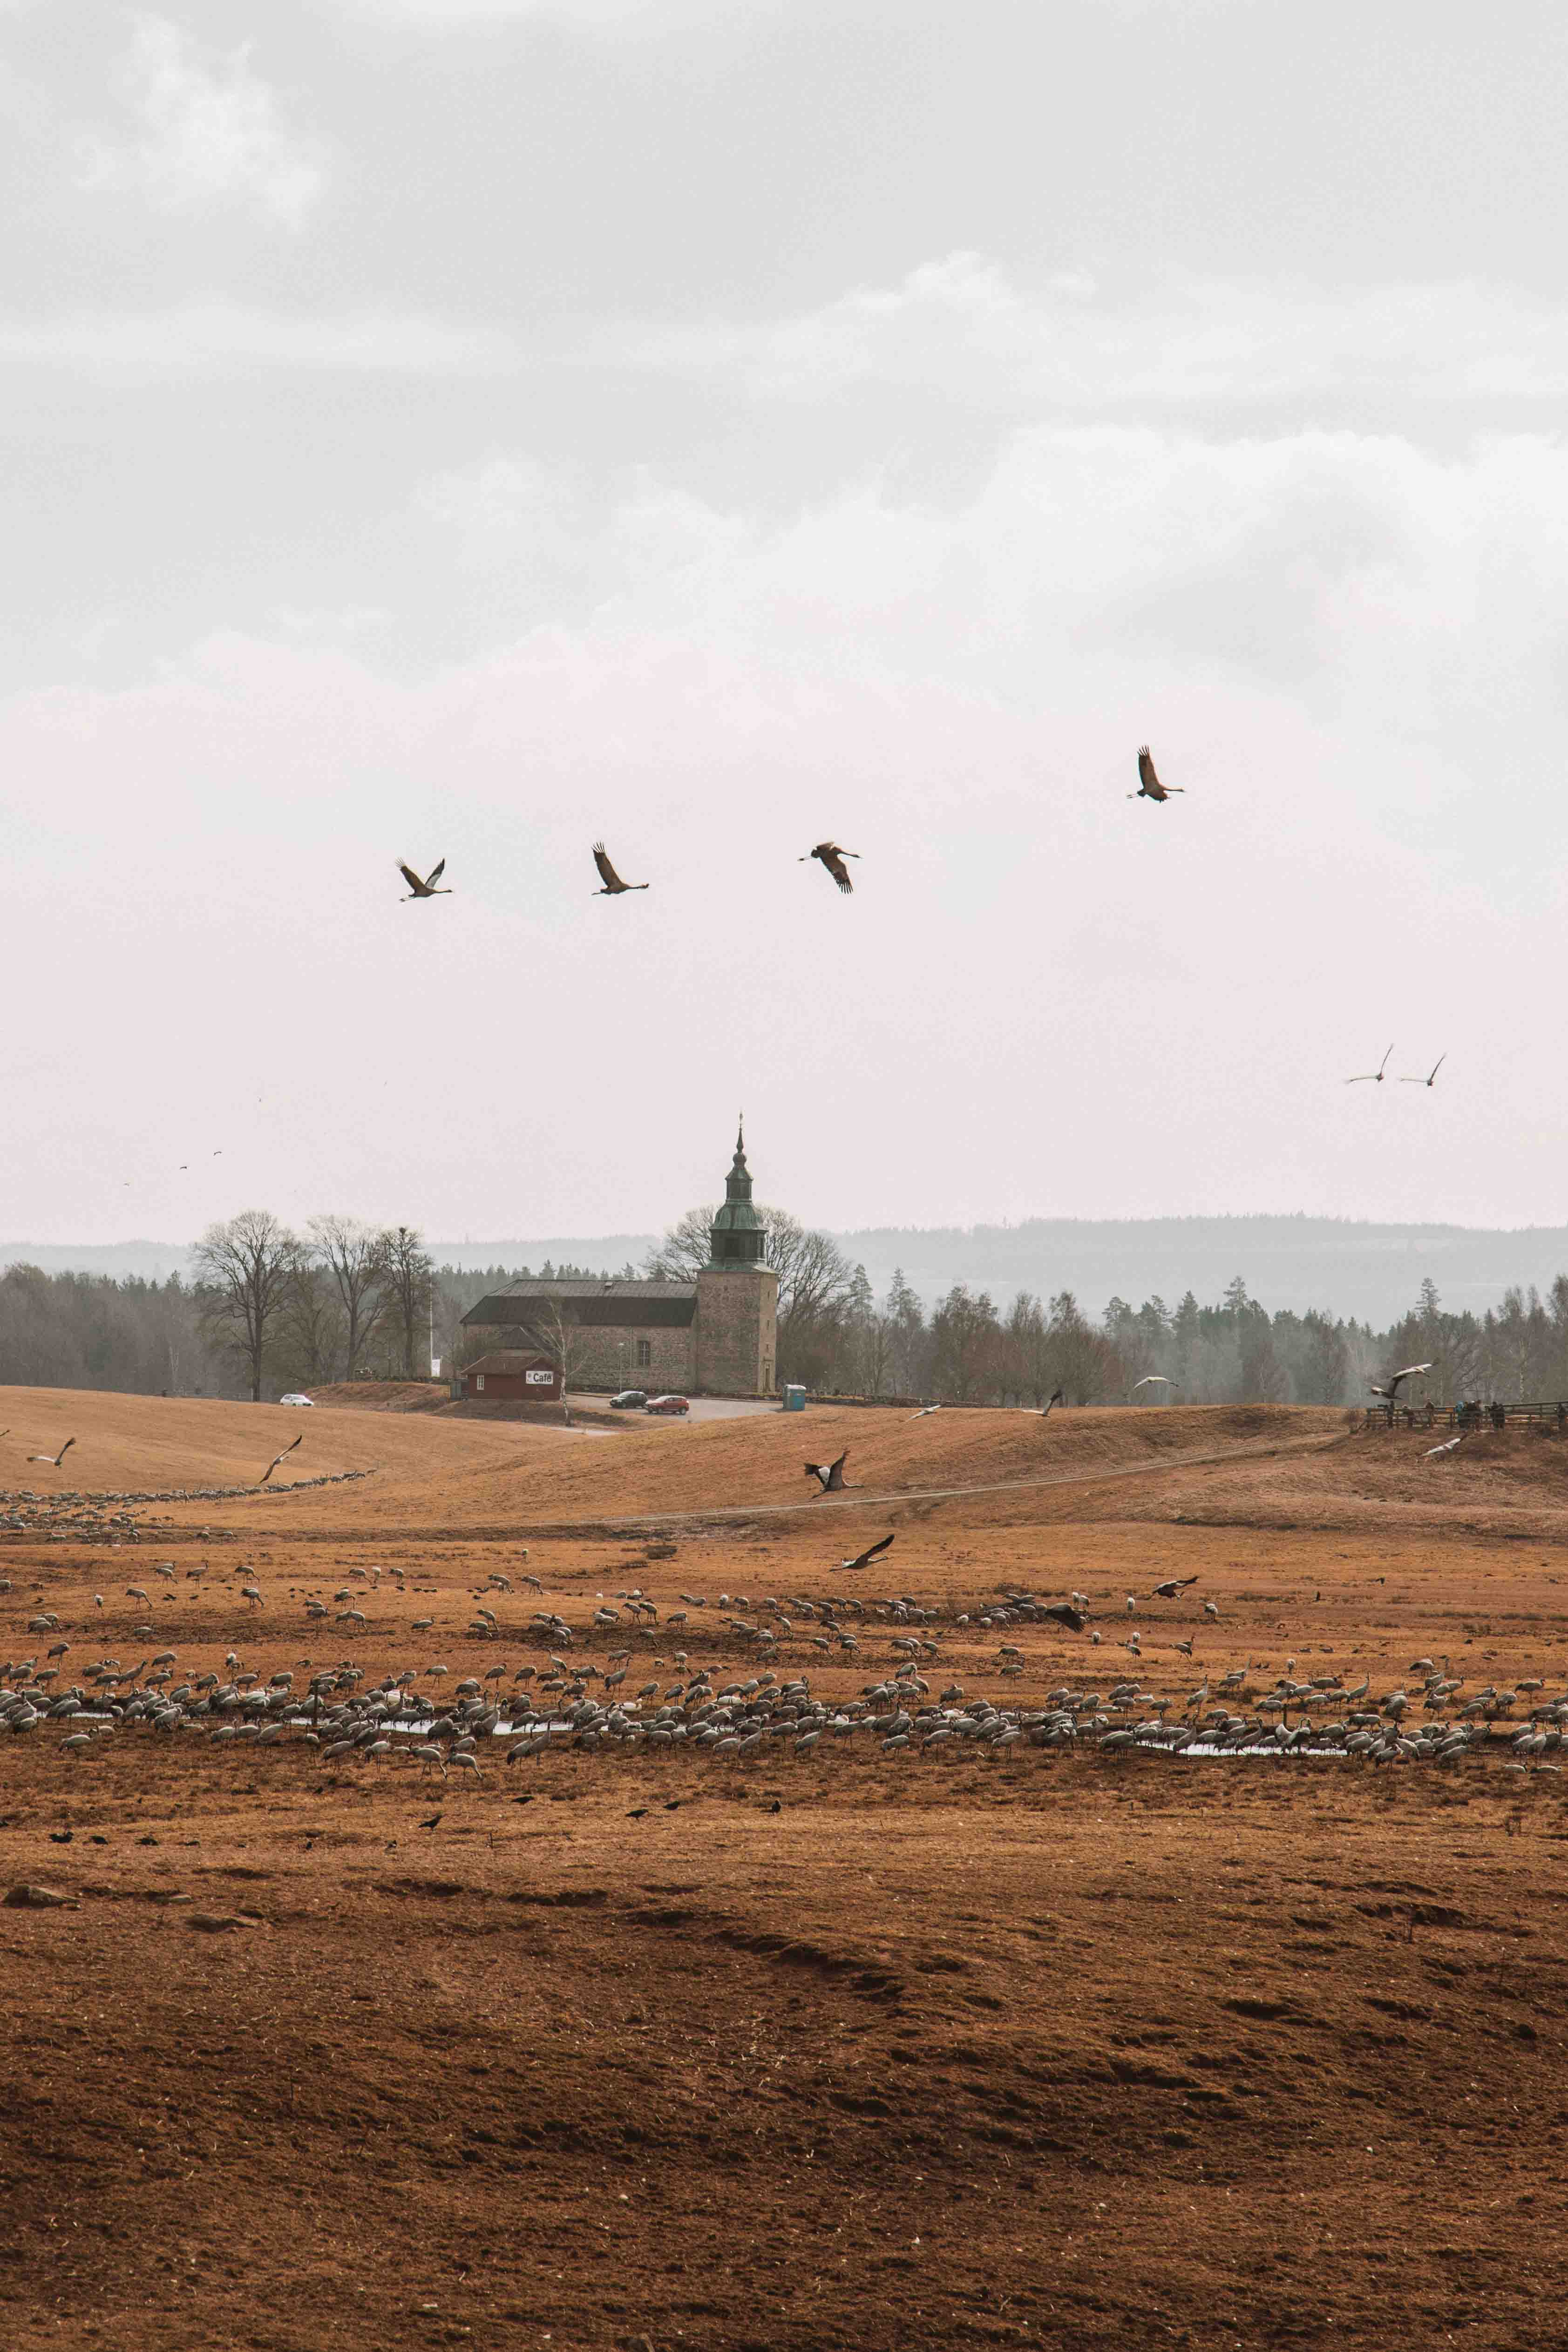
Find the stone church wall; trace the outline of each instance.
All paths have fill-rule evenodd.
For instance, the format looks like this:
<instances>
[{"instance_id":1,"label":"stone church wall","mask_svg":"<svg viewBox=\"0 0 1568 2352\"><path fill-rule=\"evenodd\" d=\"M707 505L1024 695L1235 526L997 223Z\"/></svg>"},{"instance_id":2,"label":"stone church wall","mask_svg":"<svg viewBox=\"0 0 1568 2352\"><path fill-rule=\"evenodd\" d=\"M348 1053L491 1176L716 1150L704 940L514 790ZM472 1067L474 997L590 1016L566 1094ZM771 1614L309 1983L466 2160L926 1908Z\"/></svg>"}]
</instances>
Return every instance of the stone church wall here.
<instances>
[{"instance_id":1,"label":"stone church wall","mask_svg":"<svg viewBox=\"0 0 1568 2352\"><path fill-rule=\"evenodd\" d=\"M696 1380L704 1391L720 1394L748 1395L772 1393L776 1384L776 1319L778 1284L776 1273L762 1265L742 1265L721 1269L705 1269L698 1274Z\"/></svg>"},{"instance_id":2,"label":"stone church wall","mask_svg":"<svg viewBox=\"0 0 1568 2352\"><path fill-rule=\"evenodd\" d=\"M696 1383L696 1330L694 1325L682 1328L588 1327L569 1329L569 1343L572 1388L640 1388L652 1394L668 1391L689 1391ZM538 1325L531 1333L514 1332L509 1328L500 1328L486 1344L496 1347L541 1345ZM645 1346L648 1351L647 1361L639 1360L639 1349ZM543 1351L552 1352L546 1339Z\"/></svg>"}]
</instances>

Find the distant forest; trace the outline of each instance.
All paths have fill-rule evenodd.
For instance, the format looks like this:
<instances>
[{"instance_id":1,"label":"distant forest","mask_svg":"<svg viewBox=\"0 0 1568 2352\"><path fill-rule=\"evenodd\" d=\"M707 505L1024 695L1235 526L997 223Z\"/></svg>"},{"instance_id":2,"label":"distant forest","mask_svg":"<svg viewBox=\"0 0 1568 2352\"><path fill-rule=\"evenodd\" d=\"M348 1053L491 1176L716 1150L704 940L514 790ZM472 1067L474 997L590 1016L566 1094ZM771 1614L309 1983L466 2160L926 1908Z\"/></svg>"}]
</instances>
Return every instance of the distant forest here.
<instances>
[{"instance_id":1,"label":"distant forest","mask_svg":"<svg viewBox=\"0 0 1568 2352\"><path fill-rule=\"evenodd\" d=\"M779 1375L825 1394L911 1397L959 1403L1042 1404L1058 1388L1071 1405L1168 1397L1189 1402L1366 1402L1370 1381L1407 1363L1432 1362L1422 1393L1436 1403L1568 1398L1568 1275L1559 1274L1545 1290L1509 1288L1495 1309L1447 1311L1433 1279L1424 1279L1407 1312L1383 1329L1322 1310L1269 1309L1237 1275L1206 1305L1190 1290L1177 1301L1111 1299L1101 1315L1087 1315L1066 1288L1043 1298L1023 1289L1006 1302L960 1281L928 1306L897 1269L881 1296L831 1237L808 1232L777 1211L774 1219L781 1278ZM343 1220L319 1220L304 1240L265 1220L275 1278L258 1332L247 1318L244 1285L210 1255L216 1235L231 1244L246 1220L212 1231L206 1279L121 1277L13 1265L0 1277L0 1383L234 1398L309 1388L344 1377L385 1378L428 1373L430 1339L447 1372L483 1350L487 1335L462 1331L461 1315L482 1297L520 1274L595 1276L688 1269L710 1212L694 1209L637 1267L559 1262L472 1268L434 1264L407 1228L379 1235ZM1152 1373L1170 1388L1136 1387Z\"/></svg>"}]
</instances>

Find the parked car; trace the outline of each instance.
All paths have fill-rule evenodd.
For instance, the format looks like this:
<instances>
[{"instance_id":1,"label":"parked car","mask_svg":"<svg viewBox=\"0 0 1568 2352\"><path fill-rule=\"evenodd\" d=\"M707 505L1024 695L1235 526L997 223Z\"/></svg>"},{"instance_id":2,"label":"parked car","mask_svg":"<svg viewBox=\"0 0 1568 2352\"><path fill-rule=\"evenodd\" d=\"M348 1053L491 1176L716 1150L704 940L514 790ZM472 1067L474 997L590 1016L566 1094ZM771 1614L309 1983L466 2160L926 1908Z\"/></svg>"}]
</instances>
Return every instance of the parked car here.
<instances>
[{"instance_id":1,"label":"parked car","mask_svg":"<svg viewBox=\"0 0 1568 2352\"><path fill-rule=\"evenodd\" d=\"M279 1401L280 1406L294 1408L313 1408L313 1401L310 1396L301 1392L289 1392L280 1397Z\"/></svg>"},{"instance_id":2,"label":"parked car","mask_svg":"<svg viewBox=\"0 0 1568 2352\"><path fill-rule=\"evenodd\" d=\"M614 1395L610 1400L611 1410L644 1410L649 1404L647 1393L639 1389L628 1389Z\"/></svg>"},{"instance_id":3,"label":"parked car","mask_svg":"<svg viewBox=\"0 0 1568 2352\"><path fill-rule=\"evenodd\" d=\"M668 1393L656 1396L647 1402L647 1411L650 1413L685 1416L689 1411L689 1401L682 1395Z\"/></svg>"}]
</instances>

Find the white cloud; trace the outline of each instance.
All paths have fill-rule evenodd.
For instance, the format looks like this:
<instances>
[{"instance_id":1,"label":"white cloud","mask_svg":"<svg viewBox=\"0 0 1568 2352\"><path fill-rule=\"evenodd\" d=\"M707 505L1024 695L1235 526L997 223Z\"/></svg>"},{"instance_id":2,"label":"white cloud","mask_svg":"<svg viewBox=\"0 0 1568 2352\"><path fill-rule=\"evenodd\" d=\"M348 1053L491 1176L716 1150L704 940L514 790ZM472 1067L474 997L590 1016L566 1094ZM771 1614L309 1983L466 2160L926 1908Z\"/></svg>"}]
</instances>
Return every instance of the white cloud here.
<instances>
[{"instance_id":1,"label":"white cloud","mask_svg":"<svg viewBox=\"0 0 1568 2352\"><path fill-rule=\"evenodd\" d=\"M1006 411L1048 406L1079 414L1116 410L1184 410L1238 404L1417 402L1437 406L1559 403L1568 392L1568 324L1561 307L1506 287L1481 287L1468 280L1357 289L1337 299L1318 289L1182 279L1150 293L1106 289L1085 271L1066 268L1032 287L1018 286L995 261L961 251L915 268L894 286L859 288L808 313L746 325L724 321L599 331L588 345L592 357L671 373L731 379L753 396L826 401L857 386L881 385Z\"/></svg>"},{"instance_id":2,"label":"white cloud","mask_svg":"<svg viewBox=\"0 0 1568 2352\"><path fill-rule=\"evenodd\" d=\"M284 126L274 91L252 70L249 44L227 55L201 56L183 28L159 16L137 17L131 52L122 74L125 105L136 126L126 138L89 131L78 143L81 184L91 190L137 190L160 207L174 212L198 211L226 201L239 202L287 226L298 228L320 194L324 176L317 155Z\"/></svg>"},{"instance_id":3,"label":"white cloud","mask_svg":"<svg viewBox=\"0 0 1568 2352\"><path fill-rule=\"evenodd\" d=\"M654 33L721 16L729 23L747 16L759 16L778 14L785 0L339 0L359 13L385 20L453 26L526 20L571 25L593 30Z\"/></svg>"},{"instance_id":4,"label":"white cloud","mask_svg":"<svg viewBox=\"0 0 1568 2352\"><path fill-rule=\"evenodd\" d=\"M417 505L436 522L453 530L474 550L515 542L520 534L554 533L560 527L565 492L560 474L529 457L499 455L472 467L435 476L418 491Z\"/></svg>"},{"instance_id":5,"label":"white cloud","mask_svg":"<svg viewBox=\"0 0 1568 2352\"><path fill-rule=\"evenodd\" d=\"M122 372L141 376L226 372L248 367L440 375L505 371L517 363L517 352L504 337L415 316L289 317L218 300L187 304L161 312L79 314L40 320L0 320L0 359L91 372Z\"/></svg>"}]
</instances>

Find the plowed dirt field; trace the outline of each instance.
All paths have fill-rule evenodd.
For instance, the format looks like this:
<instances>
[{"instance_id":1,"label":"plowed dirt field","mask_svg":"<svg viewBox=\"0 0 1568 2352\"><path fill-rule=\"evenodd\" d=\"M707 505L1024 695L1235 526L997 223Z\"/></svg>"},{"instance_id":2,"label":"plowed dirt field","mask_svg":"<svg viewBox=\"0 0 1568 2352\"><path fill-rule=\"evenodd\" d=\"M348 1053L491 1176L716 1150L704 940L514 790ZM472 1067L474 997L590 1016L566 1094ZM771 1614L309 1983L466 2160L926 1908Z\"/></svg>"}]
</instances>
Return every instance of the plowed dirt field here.
<instances>
[{"instance_id":1,"label":"plowed dirt field","mask_svg":"<svg viewBox=\"0 0 1568 2352\"><path fill-rule=\"evenodd\" d=\"M353 2344L708 2347L1548 2346L1563 2338L1568 1843L1564 1776L1488 1755L1374 1772L1345 1757L884 1750L869 1737L752 1755L486 1752L480 1778L131 1727L68 1751L68 1719L0 1738L0 1890L41 1884L68 1906L0 1908L0 2297L9 2340L195 2347ZM268 1681L347 1662L437 1697L499 1665L550 1672L545 1609L572 1628L574 1659L645 1684L796 1677L845 1700L894 1672L912 1628L928 1685L1015 1706L1132 1676L1177 1713L1202 1679L1365 1675L1374 1700L1447 1660L1464 1685L1568 1687L1568 1449L1554 1437L1481 1434L1436 1463L1418 1433L1348 1433L1342 1413L1284 1409L907 1415L847 1409L595 1435L411 1414L6 1391L0 1405L0 1663L62 1692L103 1663ZM1089 1600L1089 1627L980 1624L1004 1586ZM847 1448L848 1496L814 1500L801 1465ZM858 1647L825 1641L817 1609L833 1594ZM261 1467L302 1426L307 1441L258 1495ZM864 1571L837 1563L889 1531L894 1548ZM77 1436L58 1472L22 1458Z\"/></svg>"}]
</instances>

